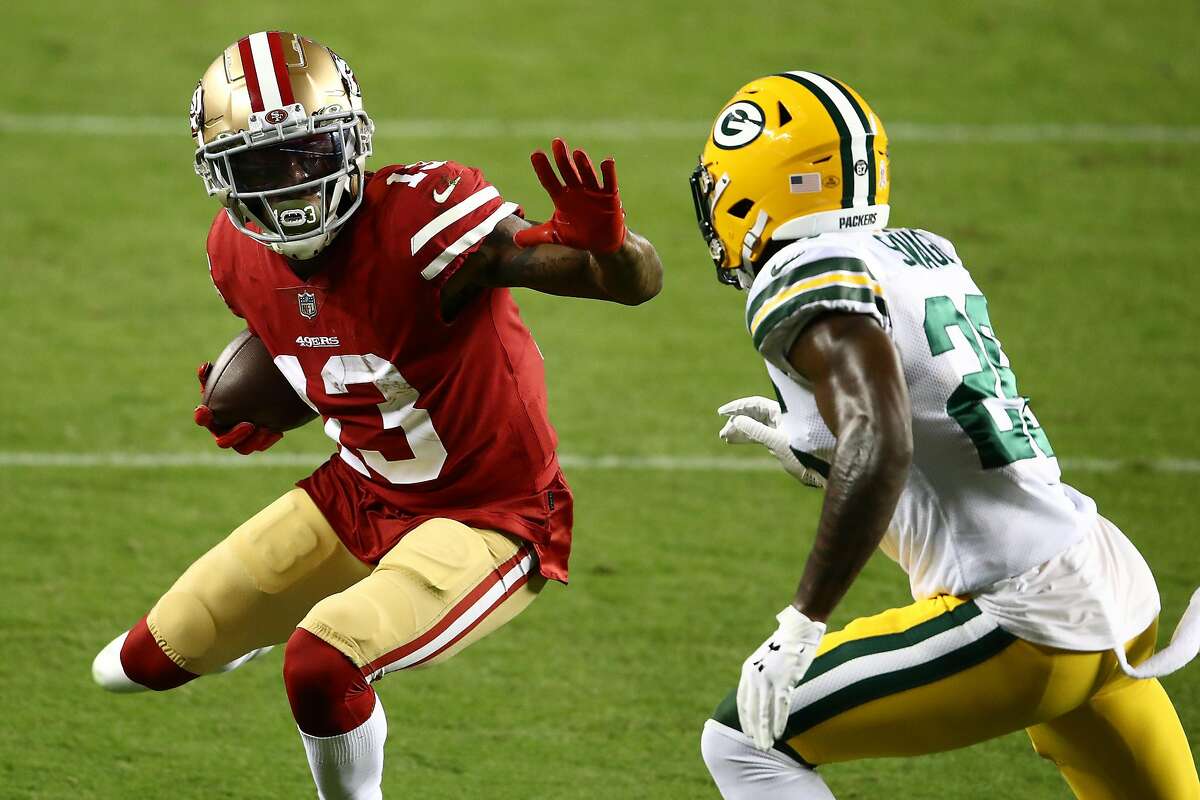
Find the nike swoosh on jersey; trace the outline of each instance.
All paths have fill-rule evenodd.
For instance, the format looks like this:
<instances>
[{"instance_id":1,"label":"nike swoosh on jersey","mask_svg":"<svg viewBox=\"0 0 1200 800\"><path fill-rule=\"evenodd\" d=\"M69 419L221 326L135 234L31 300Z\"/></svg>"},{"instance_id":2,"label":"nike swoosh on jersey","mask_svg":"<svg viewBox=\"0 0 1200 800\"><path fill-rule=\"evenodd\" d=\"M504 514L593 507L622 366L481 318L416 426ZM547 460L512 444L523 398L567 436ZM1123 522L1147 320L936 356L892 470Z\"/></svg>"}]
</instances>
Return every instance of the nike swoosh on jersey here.
<instances>
[{"instance_id":1,"label":"nike swoosh on jersey","mask_svg":"<svg viewBox=\"0 0 1200 800\"><path fill-rule=\"evenodd\" d=\"M803 255L807 251L803 251L784 262L777 264L770 269L770 277L777 277L785 267L789 265L798 258Z\"/></svg>"},{"instance_id":2,"label":"nike swoosh on jersey","mask_svg":"<svg viewBox=\"0 0 1200 800\"><path fill-rule=\"evenodd\" d=\"M442 191L434 190L432 194L435 201L440 204L445 202L461 179L461 176L456 176Z\"/></svg>"}]
</instances>

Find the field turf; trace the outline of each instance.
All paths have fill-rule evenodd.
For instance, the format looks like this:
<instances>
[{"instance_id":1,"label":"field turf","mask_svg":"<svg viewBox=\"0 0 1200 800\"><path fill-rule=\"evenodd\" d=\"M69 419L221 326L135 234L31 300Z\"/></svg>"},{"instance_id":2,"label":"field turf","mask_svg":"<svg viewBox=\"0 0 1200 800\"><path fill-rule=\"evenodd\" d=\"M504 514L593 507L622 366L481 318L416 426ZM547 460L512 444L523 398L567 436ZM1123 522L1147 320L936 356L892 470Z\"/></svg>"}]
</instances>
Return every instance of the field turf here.
<instances>
[{"instance_id":1,"label":"field turf","mask_svg":"<svg viewBox=\"0 0 1200 800\"><path fill-rule=\"evenodd\" d=\"M51 0L8 7L0 33L6 76L0 87L0 163L7 193L0 219L0 314L7 342L0 397L0 798L314 797L281 684L279 654L162 696L111 697L90 684L92 654L140 616L192 559L307 472L303 466L32 466L19 454L211 454L208 435L191 424L195 363L214 355L240 326L211 291L202 241L215 207L191 171L186 109L196 79L225 44L263 27L299 30L333 46L355 67L380 130L374 164L448 158L478 165L535 219L550 211L526 155L559 131L597 156L615 154L630 224L657 243L668 271L662 296L637 309L518 293L523 312L547 357L553 418L570 456L762 457L721 448L714 409L727 399L770 389L741 323L741 297L716 283L693 222L686 180L711 119L740 83L761 74L800 67L835 74L859 88L893 130L893 224L928 227L953 239L989 298L997 330L1073 482L1131 535L1155 569L1164 600L1164 630L1171 630L1200 574L1195 507L1200 430L1195 414L1200 243L1194 197L1200 159L1199 5L1173 2L938 2L825 4L684 2L342 3L88 3ZM715 798L698 753L698 730L790 595L811 538L821 497L774 471L616 467L568 470L579 500L571 587L554 587L510 627L438 669L390 677L378 685L390 717L385 796L397 798ZM1068 791L1019 733L972 749L909 761L883 760L831 767L823 772L839 798L1063 798ZM902 573L877 556L838 611L834 624L908 600ZM1200 665L1164 681L1194 742L1200 743ZM272 454L328 453L330 446L315 428L289 435Z\"/></svg>"}]
</instances>

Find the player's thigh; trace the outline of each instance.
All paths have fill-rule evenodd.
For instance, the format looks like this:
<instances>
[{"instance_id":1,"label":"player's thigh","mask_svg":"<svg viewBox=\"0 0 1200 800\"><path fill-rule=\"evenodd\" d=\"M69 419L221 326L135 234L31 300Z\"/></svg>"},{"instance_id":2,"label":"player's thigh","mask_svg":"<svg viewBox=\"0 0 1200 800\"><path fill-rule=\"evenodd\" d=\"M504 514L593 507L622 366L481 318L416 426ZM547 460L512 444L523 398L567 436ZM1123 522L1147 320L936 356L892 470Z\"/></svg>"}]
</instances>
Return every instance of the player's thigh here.
<instances>
[{"instance_id":1,"label":"player's thigh","mask_svg":"<svg viewBox=\"0 0 1200 800\"><path fill-rule=\"evenodd\" d=\"M305 492L295 488L263 509L193 563L155 605L147 618L148 627L169 657L182 667L198 674L209 672L255 648L286 641L292 630L315 603L369 574L371 568L351 555Z\"/></svg>"},{"instance_id":2,"label":"player's thigh","mask_svg":"<svg viewBox=\"0 0 1200 800\"><path fill-rule=\"evenodd\" d=\"M371 574L354 585L316 605L299 625L340 650L371 678L397 670L425 666L444 660L513 618L534 600L546 581L537 572L537 560L531 548L512 537L493 531L474 529L448 519L432 519L413 530L385 555Z\"/></svg>"},{"instance_id":3,"label":"player's thigh","mask_svg":"<svg viewBox=\"0 0 1200 800\"><path fill-rule=\"evenodd\" d=\"M1060 661L1044 650L1011 636L973 602L942 596L854 621L845 628L827 636L793 699L787 728L776 748L810 765L876 757L911 756L960 748L1028 727L1032 722L1052 718L1085 701L1093 687L1101 656L1089 653L1072 662ZM731 696L718 710L716 721L736 727L736 703Z\"/></svg>"},{"instance_id":4,"label":"player's thigh","mask_svg":"<svg viewBox=\"0 0 1200 800\"><path fill-rule=\"evenodd\" d=\"M1094 696L1071 713L1028 729L1037 754L1054 762L1077 796L1086 800L1114 800L1134 797L1147 800L1200 800L1200 785L1188 741L1171 701L1158 680L1134 680L1122 674L1112 657L1105 657L1112 675ZM1153 654L1157 630L1156 624L1132 642L1127 649L1131 662L1138 663Z\"/></svg>"}]
</instances>

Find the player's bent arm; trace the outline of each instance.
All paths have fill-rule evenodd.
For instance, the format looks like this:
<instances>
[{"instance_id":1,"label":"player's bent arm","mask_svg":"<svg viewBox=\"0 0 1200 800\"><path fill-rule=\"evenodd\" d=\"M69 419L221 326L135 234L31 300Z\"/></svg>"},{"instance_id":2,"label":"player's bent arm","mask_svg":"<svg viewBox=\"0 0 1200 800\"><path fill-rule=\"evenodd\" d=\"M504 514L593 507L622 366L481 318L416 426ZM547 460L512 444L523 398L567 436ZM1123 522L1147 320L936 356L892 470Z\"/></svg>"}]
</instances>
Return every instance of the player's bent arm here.
<instances>
[{"instance_id":1,"label":"player's bent arm","mask_svg":"<svg viewBox=\"0 0 1200 800\"><path fill-rule=\"evenodd\" d=\"M627 230L622 245L613 253L599 254L555 244L543 244L531 247L518 247L512 239L517 231L531 227L530 223L513 215L501 221L443 288L444 301L453 303L455 298L471 294L480 287L526 287L549 294L606 300L631 305L641 304L657 295L662 288L663 268L656 250L650 242L631 230Z\"/></svg>"},{"instance_id":2,"label":"player's bent arm","mask_svg":"<svg viewBox=\"0 0 1200 800\"><path fill-rule=\"evenodd\" d=\"M865 316L837 313L817 319L800 334L787 356L793 367L811 383L820 414L838 439L814 544L792 604L811 619L825 622L884 537L907 477L912 457L911 408L902 366L892 341L876 321Z\"/></svg>"}]
</instances>

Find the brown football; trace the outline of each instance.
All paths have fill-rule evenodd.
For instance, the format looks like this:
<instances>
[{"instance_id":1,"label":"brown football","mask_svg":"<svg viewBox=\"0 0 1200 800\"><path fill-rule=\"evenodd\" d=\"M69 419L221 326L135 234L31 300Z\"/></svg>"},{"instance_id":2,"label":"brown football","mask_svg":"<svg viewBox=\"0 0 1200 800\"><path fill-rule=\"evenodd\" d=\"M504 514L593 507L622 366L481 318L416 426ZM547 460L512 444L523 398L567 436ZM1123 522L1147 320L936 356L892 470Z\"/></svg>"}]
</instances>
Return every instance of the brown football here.
<instances>
[{"instance_id":1,"label":"brown football","mask_svg":"<svg viewBox=\"0 0 1200 800\"><path fill-rule=\"evenodd\" d=\"M275 365L271 356L259 338L244 329L228 344L213 364L204 388L203 401L212 411L216 425L223 429L245 421L281 432L301 427L317 415L298 395Z\"/></svg>"}]
</instances>

